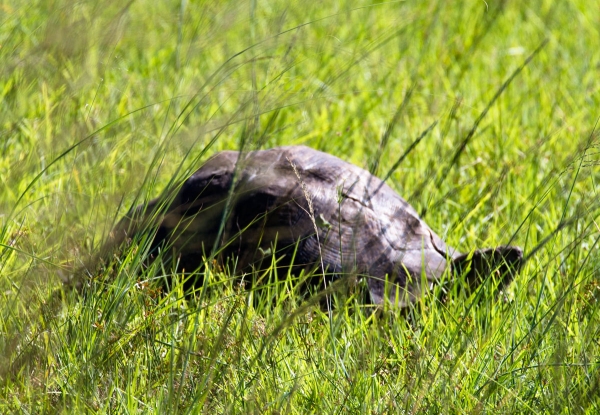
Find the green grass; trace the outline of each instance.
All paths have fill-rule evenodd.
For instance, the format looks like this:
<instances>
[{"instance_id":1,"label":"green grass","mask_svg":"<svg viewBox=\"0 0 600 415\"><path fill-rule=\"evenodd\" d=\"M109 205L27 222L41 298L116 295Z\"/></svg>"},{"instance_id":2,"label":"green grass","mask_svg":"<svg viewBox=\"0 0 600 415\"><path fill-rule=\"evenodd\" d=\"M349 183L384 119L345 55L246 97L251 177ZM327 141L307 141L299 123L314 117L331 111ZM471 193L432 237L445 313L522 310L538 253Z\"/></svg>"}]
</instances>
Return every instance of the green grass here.
<instances>
[{"instance_id":1,"label":"green grass","mask_svg":"<svg viewBox=\"0 0 600 415\"><path fill-rule=\"evenodd\" d=\"M235 1L209 2L28 1L1 1L0 7L0 413L448 413L508 413L591 414L600 413L600 197L600 142L597 123L600 113L600 9L585 0L381 2ZM142 271L143 244L125 248L109 267L97 269L84 296L61 290L62 281L98 250L114 223L131 207L157 196L173 177L182 178L217 150L303 144L327 151L385 177L403 153L435 122L433 127L392 172L387 182L412 204L439 235L461 251L510 243L522 246L529 259L504 298L453 298L446 305L427 297L406 314L393 310L372 314L362 311L360 295L336 296L337 305L330 316L296 290L291 279L266 275L268 289L251 292L241 289L227 273L216 271L192 298L185 298L179 284L166 295L143 281L170 273L156 264Z\"/></svg>"}]
</instances>

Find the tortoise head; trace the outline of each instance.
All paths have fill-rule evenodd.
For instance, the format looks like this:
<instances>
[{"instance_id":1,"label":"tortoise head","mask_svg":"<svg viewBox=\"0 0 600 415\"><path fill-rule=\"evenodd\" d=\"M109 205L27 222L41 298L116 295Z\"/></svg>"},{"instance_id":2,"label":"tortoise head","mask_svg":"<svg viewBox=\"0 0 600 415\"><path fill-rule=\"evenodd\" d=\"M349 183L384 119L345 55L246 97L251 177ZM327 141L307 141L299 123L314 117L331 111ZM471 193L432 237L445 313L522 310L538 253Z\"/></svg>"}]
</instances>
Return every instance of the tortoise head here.
<instances>
[{"instance_id":1,"label":"tortoise head","mask_svg":"<svg viewBox=\"0 0 600 415\"><path fill-rule=\"evenodd\" d=\"M471 253L461 255L453 259L452 264L452 268L459 275L465 275L465 279L466 287L459 287L462 289L466 289L468 293L474 292L482 283L493 275L497 275L499 279L497 290L498 291L509 285L517 274L523 262L523 252L521 248L514 246L499 246L501 247L477 250Z\"/></svg>"}]
</instances>

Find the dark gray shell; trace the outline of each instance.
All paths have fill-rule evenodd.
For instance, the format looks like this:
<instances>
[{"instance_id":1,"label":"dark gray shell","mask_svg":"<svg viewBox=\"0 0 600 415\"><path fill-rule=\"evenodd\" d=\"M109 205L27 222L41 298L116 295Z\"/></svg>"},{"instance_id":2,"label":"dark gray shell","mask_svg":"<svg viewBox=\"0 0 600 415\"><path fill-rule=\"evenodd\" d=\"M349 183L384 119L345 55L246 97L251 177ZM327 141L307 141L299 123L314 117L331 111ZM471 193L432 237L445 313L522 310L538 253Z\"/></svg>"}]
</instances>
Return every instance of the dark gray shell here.
<instances>
[{"instance_id":1,"label":"dark gray shell","mask_svg":"<svg viewBox=\"0 0 600 415\"><path fill-rule=\"evenodd\" d=\"M403 307L423 293L422 282L431 283L439 280L446 269L460 254L447 246L419 217L415 210L386 184L366 171L331 155L302 146L291 146L241 154L235 151L220 152L211 158L186 181L169 204L165 214L155 217L162 198L140 208L120 225L123 230L133 217L138 224L140 215L160 223L153 247L166 246L179 257L180 268L192 271L203 265L203 259L215 254L223 261L230 257L237 257L237 273L260 267L266 252L274 252L279 264L293 265L295 269L314 269L323 265L327 273L338 277L351 276L366 276L372 302L381 305L387 288L391 301Z\"/></svg>"}]
</instances>

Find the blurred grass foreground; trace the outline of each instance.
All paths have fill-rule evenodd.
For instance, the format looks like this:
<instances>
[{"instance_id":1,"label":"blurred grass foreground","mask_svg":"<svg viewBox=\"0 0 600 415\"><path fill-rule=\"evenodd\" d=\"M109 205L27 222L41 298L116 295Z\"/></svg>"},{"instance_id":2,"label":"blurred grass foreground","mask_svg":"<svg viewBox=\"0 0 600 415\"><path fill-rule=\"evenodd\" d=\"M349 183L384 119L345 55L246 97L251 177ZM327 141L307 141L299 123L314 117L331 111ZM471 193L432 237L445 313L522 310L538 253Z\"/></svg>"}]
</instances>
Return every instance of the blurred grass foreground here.
<instances>
[{"instance_id":1,"label":"blurred grass foreground","mask_svg":"<svg viewBox=\"0 0 600 415\"><path fill-rule=\"evenodd\" d=\"M0 413L257 413L600 414L600 282L599 227L600 133L600 7L583 0L326 2L270 1L30 1L0 1ZM63 280L98 251L113 225L129 208L156 197L166 185L185 178L209 156L222 149L253 149L301 143L333 154L383 176L391 172L387 183L409 201L442 238L462 251L511 243L523 246L528 259L521 273L501 298L425 298L408 311L364 312L359 295L335 296L336 306L329 314L301 295L290 278L274 279L274 270L261 277L270 282L261 291L243 290L226 270L207 272L207 283L190 297L183 294L178 274L170 276L175 288L163 294L152 281L170 273L167 265L144 266L142 245L126 246L89 276L85 295L61 289Z\"/></svg>"}]
</instances>

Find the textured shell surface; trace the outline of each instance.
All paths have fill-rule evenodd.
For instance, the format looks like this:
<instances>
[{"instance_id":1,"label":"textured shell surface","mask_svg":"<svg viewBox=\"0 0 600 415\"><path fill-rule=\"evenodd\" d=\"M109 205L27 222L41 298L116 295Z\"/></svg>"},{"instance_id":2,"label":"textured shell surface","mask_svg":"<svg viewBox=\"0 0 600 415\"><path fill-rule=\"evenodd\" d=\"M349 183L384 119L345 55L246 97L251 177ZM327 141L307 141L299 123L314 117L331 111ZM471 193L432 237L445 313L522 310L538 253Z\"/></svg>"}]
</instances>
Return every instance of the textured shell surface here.
<instances>
[{"instance_id":1,"label":"textured shell surface","mask_svg":"<svg viewBox=\"0 0 600 415\"><path fill-rule=\"evenodd\" d=\"M281 264L291 265L296 269L315 269L322 266L325 272L337 278L348 276L366 277L372 301L380 305L385 295L402 306L420 296L427 285L441 278L448 265L448 260L459 255L441 240L418 215L412 207L385 183L365 170L331 155L303 146L290 146L250 152L224 151L212 157L184 183L160 219L156 242L170 240L170 246L180 257L181 267L189 270L198 268L209 254L217 252L220 258L237 257L237 272L260 267L266 252L272 252ZM146 209L151 211L158 199Z\"/></svg>"}]
</instances>

